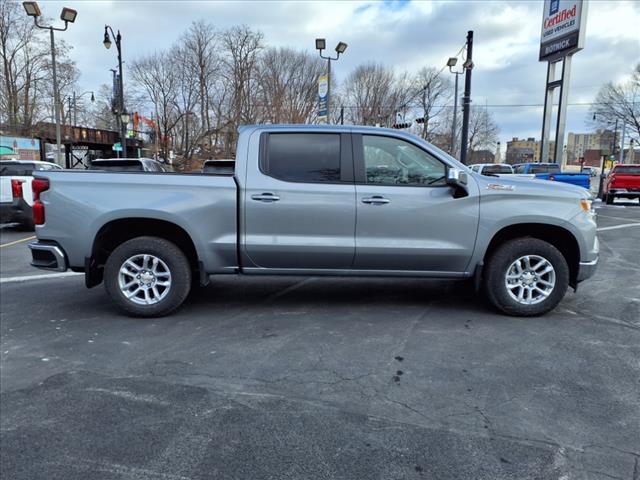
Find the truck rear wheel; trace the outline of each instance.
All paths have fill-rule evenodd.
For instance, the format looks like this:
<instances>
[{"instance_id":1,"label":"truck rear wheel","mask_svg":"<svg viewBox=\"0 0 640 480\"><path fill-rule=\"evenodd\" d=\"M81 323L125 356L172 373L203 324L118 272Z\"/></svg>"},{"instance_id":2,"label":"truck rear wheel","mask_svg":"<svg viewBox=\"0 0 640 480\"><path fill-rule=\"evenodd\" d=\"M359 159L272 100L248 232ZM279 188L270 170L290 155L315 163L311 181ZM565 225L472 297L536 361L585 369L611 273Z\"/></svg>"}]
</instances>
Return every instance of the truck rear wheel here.
<instances>
[{"instance_id":1,"label":"truck rear wheel","mask_svg":"<svg viewBox=\"0 0 640 480\"><path fill-rule=\"evenodd\" d=\"M484 271L485 290L490 302L497 308L508 315L521 316L536 316L545 314L555 308L565 295L569 281L569 270L566 260L560 251L548 242L534 238L521 238L508 241L498 247L486 264Z\"/></svg>"},{"instance_id":2,"label":"truck rear wheel","mask_svg":"<svg viewBox=\"0 0 640 480\"><path fill-rule=\"evenodd\" d=\"M106 291L119 309L128 315L140 317L156 317L166 315L180 306L188 296L191 286L191 269L185 254L174 244L164 239L156 237L138 237L120 244L110 255L105 265L104 278Z\"/></svg>"}]
</instances>

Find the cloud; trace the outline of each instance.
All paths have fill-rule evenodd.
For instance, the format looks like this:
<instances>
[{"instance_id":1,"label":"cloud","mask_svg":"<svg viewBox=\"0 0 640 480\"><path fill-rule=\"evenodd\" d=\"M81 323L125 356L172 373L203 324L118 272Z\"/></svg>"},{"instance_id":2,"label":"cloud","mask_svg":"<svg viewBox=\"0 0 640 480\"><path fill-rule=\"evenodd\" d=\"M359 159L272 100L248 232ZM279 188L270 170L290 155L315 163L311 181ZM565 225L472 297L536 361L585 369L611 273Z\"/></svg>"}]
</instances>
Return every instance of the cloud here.
<instances>
[{"instance_id":1,"label":"cloud","mask_svg":"<svg viewBox=\"0 0 640 480\"><path fill-rule=\"evenodd\" d=\"M219 2L215 1L76 1L47 1L41 5L44 14L56 18L63 5L78 8L78 21L61 34L74 48L72 55L82 73L81 88L96 90L100 84L110 82L110 69L116 65L115 48L108 51L102 46L104 23L122 31L124 63L138 56L168 48L193 21L204 19L223 29L241 23L264 32L266 44L277 46L286 46L313 51L315 37L325 37L330 48L340 40L350 44L347 51L333 67L339 82L358 64L367 61L379 61L399 71L415 71L424 65L441 66L464 45L467 30L474 30L474 63L472 93L474 104L539 104L543 102L546 64L537 61L543 3L539 1L516 2L486 1L452 1L430 2L400 0L392 1ZM630 1L589 2L585 49L574 56L569 103L592 101L602 82L618 81L628 75L636 62L640 61L640 2ZM490 107L502 131L502 142L513 136L540 136L542 109L538 107ZM567 131L584 131L588 107L569 106Z\"/></svg>"}]
</instances>

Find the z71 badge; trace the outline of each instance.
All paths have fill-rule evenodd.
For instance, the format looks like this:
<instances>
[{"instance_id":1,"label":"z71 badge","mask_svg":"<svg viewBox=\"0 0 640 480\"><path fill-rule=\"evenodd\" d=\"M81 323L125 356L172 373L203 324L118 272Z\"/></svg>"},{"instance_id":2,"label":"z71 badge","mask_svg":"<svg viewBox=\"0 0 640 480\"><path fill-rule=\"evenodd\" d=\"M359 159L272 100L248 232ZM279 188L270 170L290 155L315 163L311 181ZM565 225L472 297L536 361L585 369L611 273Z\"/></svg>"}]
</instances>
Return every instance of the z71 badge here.
<instances>
[{"instance_id":1,"label":"z71 badge","mask_svg":"<svg viewBox=\"0 0 640 480\"><path fill-rule=\"evenodd\" d=\"M511 185L496 184L492 183L487 185L487 190L497 190L514 191L515 187Z\"/></svg>"}]
</instances>

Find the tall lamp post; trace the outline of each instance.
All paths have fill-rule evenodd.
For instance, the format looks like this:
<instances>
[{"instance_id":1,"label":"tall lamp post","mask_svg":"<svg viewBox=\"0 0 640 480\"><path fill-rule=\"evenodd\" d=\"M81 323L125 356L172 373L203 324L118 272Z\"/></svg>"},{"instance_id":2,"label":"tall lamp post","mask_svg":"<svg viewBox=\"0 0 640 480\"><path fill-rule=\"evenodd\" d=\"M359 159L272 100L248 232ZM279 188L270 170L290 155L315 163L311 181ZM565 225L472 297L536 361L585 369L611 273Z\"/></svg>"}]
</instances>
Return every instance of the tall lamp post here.
<instances>
[{"instance_id":1,"label":"tall lamp post","mask_svg":"<svg viewBox=\"0 0 640 480\"><path fill-rule=\"evenodd\" d=\"M74 23L77 15L77 10L63 7L60 17L64 22L64 28L58 28L51 26L46 26L38 24L38 19L41 15L41 11L36 1L26 1L22 3L27 15L34 18L35 27L42 29L48 29L50 32L51 54L52 60L52 71L54 95L54 106L56 130L56 163L61 164L61 134L60 111L60 101L57 80L55 49L54 31L65 31L68 27L68 23Z\"/></svg>"},{"instance_id":2,"label":"tall lamp post","mask_svg":"<svg viewBox=\"0 0 640 480\"><path fill-rule=\"evenodd\" d=\"M118 83L119 94L118 111L120 122L120 133L121 139L122 157L127 157L126 140L127 127L130 117L124 105L123 82L122 54L121 47L121 35L119 29L116 36L111 26L105 25L103 44L108 50L112 45L111 38L113 38L115 42L117 50L119 75L119 85Z\"/></svg>"},{"instance_id":3,"label":"tall lamp post","mask_svg":"<svg viewBox=\"0 0 640 480\"><path fill-rule=\"evenodd\" d=\"M336 61L340 58L338 57L345 52L347 48L347 44L343 42L339 42L335 48L336 54L335 58L330 56L326 56L321 53L326 47L326 42L324 38L317 38L315 41L316 48L319 52L320 57L327 60L328 64L327 71L327 95L326 99L327 117L327 123L330 123L330 102L331 80L331 60Z\"/></svg>"}]
</instances>

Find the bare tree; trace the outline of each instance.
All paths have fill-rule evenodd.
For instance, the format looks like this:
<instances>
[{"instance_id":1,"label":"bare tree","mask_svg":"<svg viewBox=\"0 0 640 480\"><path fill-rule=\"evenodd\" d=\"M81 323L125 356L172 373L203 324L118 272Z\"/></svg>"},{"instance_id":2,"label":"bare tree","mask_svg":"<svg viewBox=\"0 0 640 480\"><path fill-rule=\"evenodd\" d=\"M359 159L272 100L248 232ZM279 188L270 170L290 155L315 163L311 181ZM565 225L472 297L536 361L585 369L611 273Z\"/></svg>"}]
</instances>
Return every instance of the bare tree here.
<instances>
[{"instance_id":1,"label":"bare tree","mask_svg":"<svg viewBox=\"0 0 640 480\"><path fill-rule=\"evenodd\" d=\"M398 100L400 96L397 92L396 81L393 71L380 64L374 63L368 63L357 66L346 79L343 86L343 94L345 102L348 103L348 117L352 123L363 125L373 125L377 123L388 125L396 121L396 114L401 104Z\"/></svg>"},{"instance_id":2,"label":"bare tree","mask_svg":"<svg viewBox=\"0 0 640 480\"><path fill-rule=\"evenodd\" d=\"M487 109L480 106L472 106L470 112L468 146L470 152L482 150L494 150L498 141L499 129L492 115Z\"/></svg>"},{"instance_id":3,"label":"bare tree","mask_svg":"<svg viewBox=\"0 0 640 480\"><path fill-rule=\"evenodd\" d=\"M237 137L237 128L243 124L256 123L259 119L259 109L255 100L258 90L258 63L259 55L263 47L263 34L246 26L237 26L231 28L223 33L221 43L223 50L222 62L224 67L223 77L229 86L228 96L229 108L228 121L225 130L225 155L230 156L235 150L235 144Z\"/></svg>"},{"instance_id":4,"label":"bare tree","mask_svg":"<svg viewBox=\"0 0 640 480\"><path fill-rule=\"evenodd\" d=\"M50 64L48 56L50 52L48 45L43 39L40 31L36 29L31 19L24 14L19 3L9 0L0 0L0 55L2 59L0 100L0 119L7 122L10 128L17 133L29 134L30 128L43 114L44 99L42 94L48 85ZM57 52L63 62L65 51L64 44L59 43Z\"/></svg>"},{"instance_id":5,"label":"bare tree","mask_svg":"<svg viewBox=\"0 0 640 480\"><path fill-rule=\"evenodd\" d=\"M631 76L627 81L619 83L608 82L601 87L595 99L595 103L590 112L590 116L595 118L596 125L604 129L611 128L617 120L620 125L625 124L630 134L634 136L636 140L640 139L640 63L638 63L635 68Z\"/></svg>"},{"instance_id":6,"label":"bare tree","mask_svg":"<svg viewBox=\"0 0 640 480\"><path fill-rule=\"evenodd\" d=\"M190 83L194 83L197 87L197 104L193 107L199 111L199 122L201 131L197 133L193 143L198 143L204 139L206 148L211 151L213 144L213 135L215 128L212 117L214 98L214 92L220 85L219 81L221 66L221 59L217 52L217 48L219 41L219 35L213 25L201 20L192 24L180 40L181 47L184 58L183 64L185 69L185 73L189 78L184 80Z\"/></svg>"},{"instance_id":7,"label":"bare tree","mask_svg":"<svg viewBox=\"0 0 640 480\"><path fill-rule=\"evenodd\" d=\"M302 51L298 51L288 48L269 48L261 55L259 64L260 84L259 99L264 111L264 120L271 123L311 123L317 116L317 79L324 68L323 61L319 58Z\"/></svg>"},{"instance_id":8,"label":"bare tree","mask_svg":"<svg viewBox=\"0 0 640 480\"><path fill-rule=\"evenodd\" d=\"M452 92L451 81L447 78L442 76L441 72L433 67L423 67L417 73L414 79L416 94L415 92L416 101L420 114L423 119L421 135L424 139L432 141L431 134L438 126L438 117L444 112L446 103L452 98Z\"/></svg>"},{"instance_id":9,"label":"bare tree","mask_svg":"<svg viewBox=\"0 0 640 480\"><path fill-rule=\"evenodd\" d=\"M176 100L179 93L179 77L173 64L167 61L166 54L160 53L153 54L131 62L131 75L136 85L145 90L157 116L158 125L160 132L161 157L167 160L175 126L180 120Z\"/></svg>"}]
</instances>

